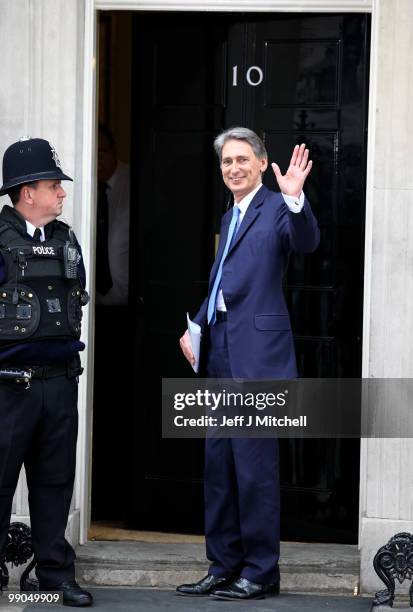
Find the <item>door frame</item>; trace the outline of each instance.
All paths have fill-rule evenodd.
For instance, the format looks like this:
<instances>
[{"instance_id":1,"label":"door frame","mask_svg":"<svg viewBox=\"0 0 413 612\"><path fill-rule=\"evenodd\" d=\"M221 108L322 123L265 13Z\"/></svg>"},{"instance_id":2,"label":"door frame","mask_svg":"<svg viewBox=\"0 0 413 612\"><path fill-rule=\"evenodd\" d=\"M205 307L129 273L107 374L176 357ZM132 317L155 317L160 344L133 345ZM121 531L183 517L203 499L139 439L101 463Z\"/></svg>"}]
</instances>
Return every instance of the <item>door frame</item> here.
<instances>
[{"instance_id":1,"label":"door frame","mask_svg":"<svg viewBox=\"0 0 413 612\"><path fill-rule=\"evenodd\" d=\"M97 112L96 97L98 77L97 70L97 43L96 36L98 11L128 10L133 11L231 12L294 13L304 12L313 13L334 13L357 12L372 14L370 52L366 194L365 246L364 279L362 377L368 377L370 324L369 317L371 296L370 273L372 262L373 183L375 156L374 146L377 87L379 22L379 0L242 0L235 5L234 0L84 0L83 55L83 105L82 142L83 146L82 165L82 229L80 237L85 257L91 264L91 286L94 287L94 266L95 236L89 229L94 226L96 185L92 178L96 174L96 134ZM81 380L79 391L79 403L84 417L80 423L78 449L78 471L75 491L76 505L80 512L79 544L87 543L87 531L90 524L92 451L93 362L94 338L94 315L92 311L90 319L89 341L84 360L86 375ZM365 507L365 479L363 475L366 469L367 449L366 440L362 439L360 455L360 508Z\"/></svg>"}]
</instances>

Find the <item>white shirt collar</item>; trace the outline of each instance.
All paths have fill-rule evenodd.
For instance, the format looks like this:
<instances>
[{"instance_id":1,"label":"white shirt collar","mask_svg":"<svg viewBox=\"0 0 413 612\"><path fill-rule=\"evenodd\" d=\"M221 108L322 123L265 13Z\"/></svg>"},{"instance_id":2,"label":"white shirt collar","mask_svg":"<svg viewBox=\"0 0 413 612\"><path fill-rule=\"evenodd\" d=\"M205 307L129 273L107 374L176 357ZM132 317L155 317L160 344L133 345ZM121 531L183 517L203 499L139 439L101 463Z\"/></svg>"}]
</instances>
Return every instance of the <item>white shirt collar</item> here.
<instances>
[{"instance_id":1,"label":"white shirt collar","mask_svg":"<svg viewBox=\"0 0 413 612\"><path fill-rule=\"evenodd\" d=\"M29 234L32 238L36 229L36 226L32 225L29 221L25 220L26 224L26 229L28 234ZM41 231L41 241L44 241L45 239L44 227L39 227L39 228Z\"/></svg>"},{"instance_id":2,"label":"white shirt collar","mask_svg":"<svg viewBox=\"0 0 413 612\"><path fill-rule=\"evenodd\" d=\"M247 209L252 200L263 184L261 182L254 190L249 193L242 199L237 203L233 204L236 205L240 210L240 216L242 217L244 216Z\"/></svg>"}]
</instances>

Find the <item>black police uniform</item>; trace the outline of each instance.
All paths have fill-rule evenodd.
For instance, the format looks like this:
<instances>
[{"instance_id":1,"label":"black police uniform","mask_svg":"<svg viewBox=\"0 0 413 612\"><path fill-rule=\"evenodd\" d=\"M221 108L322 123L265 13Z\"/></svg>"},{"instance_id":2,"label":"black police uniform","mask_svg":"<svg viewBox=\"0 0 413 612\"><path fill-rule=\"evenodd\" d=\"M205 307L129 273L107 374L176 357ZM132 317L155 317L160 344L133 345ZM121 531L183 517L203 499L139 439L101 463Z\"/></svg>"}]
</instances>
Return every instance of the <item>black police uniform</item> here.
<instances>
[{"instance_id":1,"label":"black police uniform","mask_svg":"<svg viewBox=\"0 0 413 612\"><path fill-rule=\"evenodd\" d=\"M0 559L4 548L11 514L12 502L21 467L24 462L27 477L33 545L37 566L36 571L41 589L50 589L74 579L75 552L64 538L72 495L75 473L78 420L77 409L78 376L81 372L78 351L85 347L80 341L82 306L87 300L84 288L84 270L79 247L73 233L67 225L55 220L45 226L45 242L36 241L27 234L25 219L12 207L4 206L0 214L0 546ZM55 151L46 140L26 139L9 147L3 159L3 185L0 194L6 193L12 187L36 180L56 178L70 180L62 171Z\"/></svg>"}]
</instances>

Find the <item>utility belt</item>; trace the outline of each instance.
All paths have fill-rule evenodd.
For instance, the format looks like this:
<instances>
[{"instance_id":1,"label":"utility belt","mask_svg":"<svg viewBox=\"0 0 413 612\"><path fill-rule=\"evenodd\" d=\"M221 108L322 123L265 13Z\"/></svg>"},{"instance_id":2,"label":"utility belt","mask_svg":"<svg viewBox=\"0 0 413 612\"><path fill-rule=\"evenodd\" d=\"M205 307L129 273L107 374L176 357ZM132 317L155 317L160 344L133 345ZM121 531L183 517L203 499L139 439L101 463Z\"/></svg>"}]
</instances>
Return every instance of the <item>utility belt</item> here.
<instances>
[{"instance_id":1,"label":"utility belt","mask_svg":"<svg viewBox=\"0 0 413 612\"><path fill-rule=\"evenodd\" d=\"M82 374L83 370L80 363L80 359L78 356L69 361L50 365L26 366L0 364L0 380L26 384L26 389L30 388L30 383L32 379L48 379L66 375L70 379L75 378Z\"/></svg>"}]
</instances>

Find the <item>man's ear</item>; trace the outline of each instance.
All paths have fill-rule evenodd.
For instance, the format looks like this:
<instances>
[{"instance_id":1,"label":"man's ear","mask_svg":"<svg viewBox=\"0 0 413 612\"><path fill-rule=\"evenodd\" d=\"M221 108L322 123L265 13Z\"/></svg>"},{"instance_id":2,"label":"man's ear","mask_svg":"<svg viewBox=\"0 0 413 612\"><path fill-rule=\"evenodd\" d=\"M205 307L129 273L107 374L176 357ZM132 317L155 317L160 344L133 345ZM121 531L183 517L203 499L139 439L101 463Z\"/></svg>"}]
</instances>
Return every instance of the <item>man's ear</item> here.
<instances>
[{"instance_id":1,"label":"man's ear","mask_svg":"<svg viewBox=\"0 0 413 612\"><path fill-rule=\"evenodd\" d=\"M263 174L267 168L268 166L268 160L266 158L262 158L260 161L261 165L261 173Z\"/></svg>"},{"instance_id":2,"label":"man's ear","mask_svg":"<svg viewBox=\"0 0 413 612\"><path fill-rule=\"evenodd\" d=\"M32 189L29 185L24 185L21 190L20 195L20 200L24 202L26 204L33 207Z\"/></svg>"}]
</instances>

